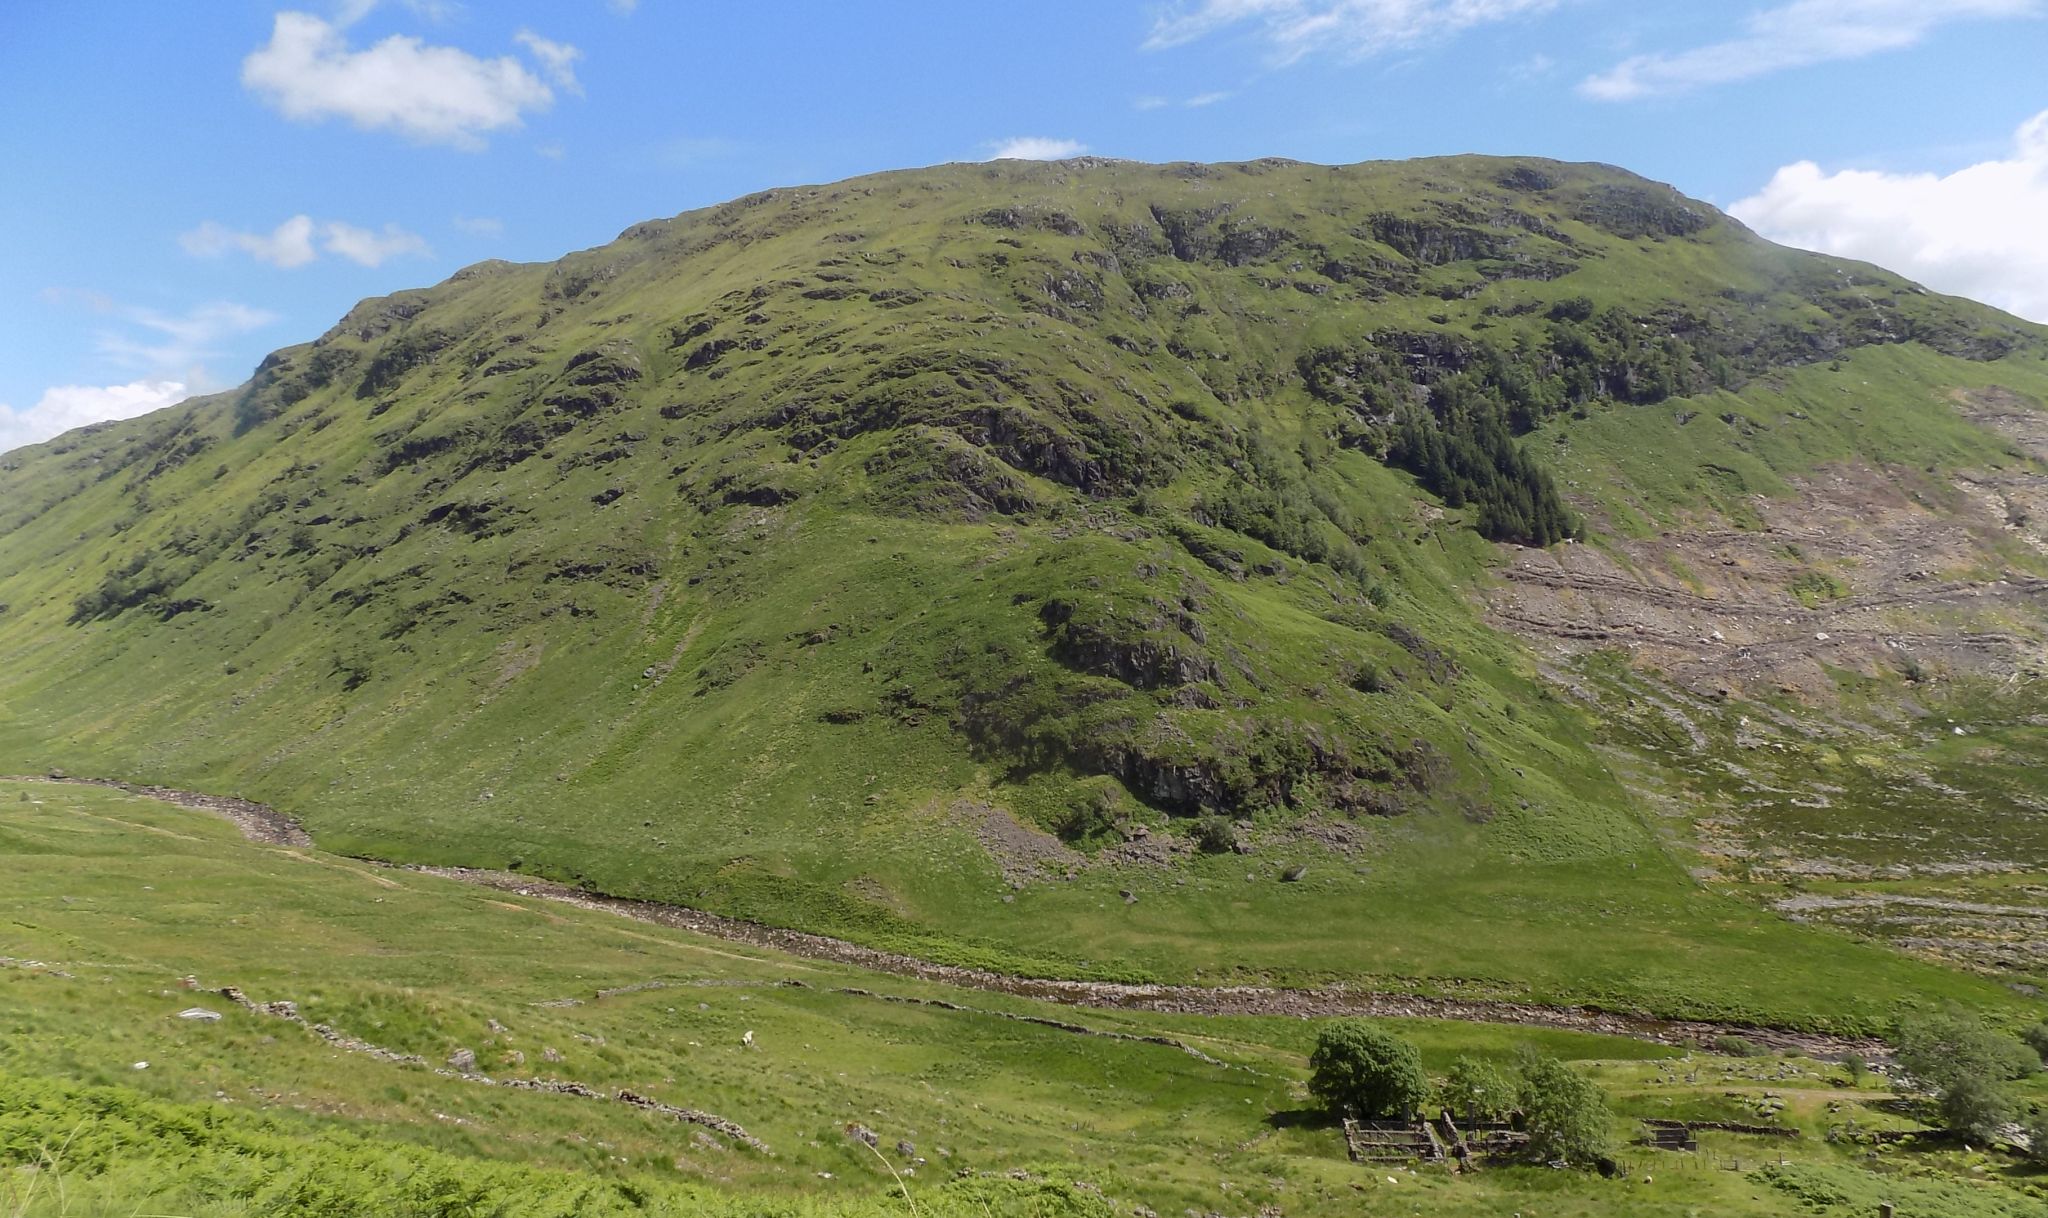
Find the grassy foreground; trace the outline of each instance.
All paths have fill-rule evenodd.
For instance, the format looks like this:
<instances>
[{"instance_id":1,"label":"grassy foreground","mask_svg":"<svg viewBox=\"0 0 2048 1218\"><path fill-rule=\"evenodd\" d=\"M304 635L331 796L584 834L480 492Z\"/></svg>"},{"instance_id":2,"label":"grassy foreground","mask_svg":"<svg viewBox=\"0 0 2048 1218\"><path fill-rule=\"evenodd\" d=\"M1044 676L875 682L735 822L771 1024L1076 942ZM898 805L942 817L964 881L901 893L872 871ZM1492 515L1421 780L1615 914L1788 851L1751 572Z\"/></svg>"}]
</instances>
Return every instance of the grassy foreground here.
<instances>
[{"instance_id":1,"label":"grassy foreground","mask_svg":"<svg viewBox=\"0 0 2048 1218\"><path fill-rule=\"evenodd\" d=\"M1870 1151L1827 1134L1914 1125L1877 1076L1852 1085L1840 1066L1797 1059L1689 1057L1640 1042L1518 1028L1394 1020L1439 1073L1460 1053L1504 1059L1523 1043L1577 1062L1612 1092L1619 1114L1784 1123L1806 1135L1794 1142L1712 1134L1698 1158L1626 1150L1626 1180L1511 1166L1456 1177L1441 1169L1363 1168L1346 1160L1338 1133L1307 1110L1304 1059L1315 1029L1304 1021L1082 1012L861 973L326 855L252 847L214 819L116 792L45 784L0 784L0 851L13 860L0 916L0 1214L1000 1214L1221 1213L1655 1215L1869 1212L1881 1196L1918 1215L2043 1214L2033 1174L2008 1159L1960 1149ZM309 1021L436 1064L464 1048L490 1077L551 1077L711 1112L743 1125L768 1152L613 1102L501 1088L338 1049L299 1026L234 1007L212 992L230 984L258 1001L293 1000ZM1170 1038L1190 1048L1084 1034L1070 1028ZM175 1018L193 1004L221 1012L217 1023ZM851 1125L873 1132L880 1154L848 1135ZM949 1000L964 1011L880 998ZM1007 1017L1049 1016L1067 1029Z\"/></svg>"}]
</instances>

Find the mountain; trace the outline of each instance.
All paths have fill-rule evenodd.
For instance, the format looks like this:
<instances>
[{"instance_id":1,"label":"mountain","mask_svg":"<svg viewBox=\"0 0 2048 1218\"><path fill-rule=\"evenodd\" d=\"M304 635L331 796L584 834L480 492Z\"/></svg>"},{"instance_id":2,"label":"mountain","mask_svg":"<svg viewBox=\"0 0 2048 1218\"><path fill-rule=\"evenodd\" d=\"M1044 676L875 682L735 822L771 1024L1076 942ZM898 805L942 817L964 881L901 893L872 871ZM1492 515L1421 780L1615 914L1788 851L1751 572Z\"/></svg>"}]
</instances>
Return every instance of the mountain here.
<instances>
[{"instance_id":1,"label":"mountain","mask_svg":"<svg viewBox=\"0 0 2048 1218\"><path fill-rule=\"evenodd\" d=\"M1705 204L1608 166L1471 157L1337 167L1066 162L950 166L763 193L636 228L550 265L477 264L436 286L363 302L318 340L271 354L242 388L0 456L0 763L248 795L292 810L325 847L382 859L507 868L1005 970L1079 977L1316 980L1847 1028L1877 1027L1903 993L2007 1004L2048 970L2027 929L2048 851L2039 675L2048 627L2048 330L1861 265L1772 246Z\"/></svg>"}]
</instances>

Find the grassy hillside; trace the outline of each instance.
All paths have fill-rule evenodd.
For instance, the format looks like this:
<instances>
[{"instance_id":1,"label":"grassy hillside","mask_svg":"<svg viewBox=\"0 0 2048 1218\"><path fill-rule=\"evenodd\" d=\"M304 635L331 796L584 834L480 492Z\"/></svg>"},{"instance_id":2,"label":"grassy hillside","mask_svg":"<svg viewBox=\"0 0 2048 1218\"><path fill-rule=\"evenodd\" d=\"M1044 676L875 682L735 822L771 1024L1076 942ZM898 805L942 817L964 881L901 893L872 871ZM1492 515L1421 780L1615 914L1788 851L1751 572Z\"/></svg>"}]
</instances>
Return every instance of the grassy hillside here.
<instances>
[{"instance_id":1,"label":"grassy hillside","mask_svg":"<svg viewBox=\"0 0 2048 1218\"><path fill-rule=\"evenodd\" d=\"M1796 1057L1718 1057L1615 1038L1488 1025L1389 1020L1439 1075L1461 1054L1505 1063L1523 1045L1567 1059L1611 1092L1619 1139L1637 1136L1641 1117L1736 1121L1800 1130L1796 1141L1708 1132L1700 1158L1626 1146L1626 1180L1499 1163L1476 1172L1349 1163L1338 1130L1308 1109L1305 1058L1317 1028L1301 1019L1196 1017L1064 1008L855 971L326 854L253 847L207 816L104 789L0 782L0 845L21 867L0 899L0 1212L12 1214L793 1214L1086 1215L1198 1212L1439 1215L1524 1212L1586 1215L1869 1213L1882 1196L1922 1214L2039 1214L2038 1175L2010 1158L1938 1143L1871 1149L1858 1134L1919 1125L1882 1077ZM621 1089L735 1121L767 1149L603 1098ZM225 985L260 1003L293 1002L307 1023L423 1061L387 1061L339 1048L307 1027L223 999ZM581 1083L592 1098L480 1083L476 1077ZM441 1064L465 1048L477 1059L469 1077ZM218 1022L176 1018L192 1006L220 1013ZM874 1135L879 1157L848 1132Z\"/></svg>"},{"instance_id":2,"label":"grassy hillside","mask_svg":"<svg viewBox=\"0 0 2048 1218\"><path fill-rule=\"evenodd\" d=\"M1483 600L1520 542L1626 560L1629 542L1704 521L1761 535L1758 503L1843 467L1910 471L1933 495L1953 477L2038 478L2042 458L1956 407L1956 392L2048 397L2042 330L1873 269L1772 247L1703 205L1609 167L1464 158L1332 168L1296 164L955 166L763 194L656 223L548 266L477 265L435 287L365 302L318 341L275 353L243 389L0 458L0 769L50 768L251 795L292 810L329 850L515 869L1016 971L1118 977L1327 979L1856 1028L1881 1026L1902 994L2017 1002L2001 985L1930 968L1700 887L1693 849L1641 801L1690 762L1654 746L1617 772L1603 681L1496 627ZM2026 544L1987 533L1961 561L1982 582L2044 572ZM1898 628L1983 634L1981 615L1904 606ZM2031 600L1998 618L2011 652L2038 651L2042 620ZM1903 679L1858 661L1840 669L1895 701Z\"/></svg>"}]
</instances>

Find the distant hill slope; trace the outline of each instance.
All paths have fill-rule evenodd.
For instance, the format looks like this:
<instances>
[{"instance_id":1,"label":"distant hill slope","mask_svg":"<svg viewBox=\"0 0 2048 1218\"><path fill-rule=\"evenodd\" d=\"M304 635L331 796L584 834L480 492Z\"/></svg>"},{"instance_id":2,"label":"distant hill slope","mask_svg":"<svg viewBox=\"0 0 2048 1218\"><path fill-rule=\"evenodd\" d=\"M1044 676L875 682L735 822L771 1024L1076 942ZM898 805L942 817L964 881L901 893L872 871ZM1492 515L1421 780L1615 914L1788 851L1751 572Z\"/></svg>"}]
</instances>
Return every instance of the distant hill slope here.
<instances>
[{"instance_id":1,"label":"distant hill slope","mask_svg":"<svg viewBox=\"0 0 2048 1218\"><path fill-rule=\"evenodd\" d=\"M1457 158L1356 166L1070 163L951 166L760 194L635 229L547 267L481 263L435 287L364 302L319 340L272 354L244 388L0 457L0 762L248 793L292 808L330 849L505 867L1007 967L1099 975L1327 977L1785 1019L1877 1020L1893 996L1861 992L1876 952L1699 887L1759 878L1774 827L1695 816L1756 806L1751 781L1791 792L1829 766L1854 767L1875 816L1909 770L1991 819L1996 862L2048 866L1997 780L2032 756L2030 682L2044 633L2040 500L2048 331L1865 266L1773 247L1705 205L1611 167ZM1934 758L1925 711L1989 689L1998 680L2009 753ZM1842 733L1882 735L1890 776L1839 744ZM1859 835L1863 806L1846 799L1826 830Z\"/></svg>"}]
</instances>

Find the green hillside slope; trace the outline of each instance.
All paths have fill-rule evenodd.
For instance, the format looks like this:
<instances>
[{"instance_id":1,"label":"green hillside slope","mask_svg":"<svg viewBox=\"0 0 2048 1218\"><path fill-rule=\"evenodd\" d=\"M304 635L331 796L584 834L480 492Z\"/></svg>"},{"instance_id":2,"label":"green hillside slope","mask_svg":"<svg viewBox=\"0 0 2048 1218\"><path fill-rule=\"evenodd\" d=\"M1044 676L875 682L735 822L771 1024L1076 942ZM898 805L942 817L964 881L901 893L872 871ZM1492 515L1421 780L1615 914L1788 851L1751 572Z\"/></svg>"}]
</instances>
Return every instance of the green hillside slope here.
<instances>
[{"instance_id":1,"label":"green hillside slope","mask_svg":"<svg viewBox=\"0 0 2048 1218\"><path fill-rule=\"evenodd\" d=\"M1775 248L1703 205L1609 167L1467 158L1354 166L960 165L762 194L657 223L547 266L476 265L435 287L364 302L319 340L273 354L242 389L0 457L0 769L50 768L252 795L293 810L329 850L510 868L1019 971L1127 977L1323 979L1868 1028L1912 992L1998 1002L2006 991L1719 895L1720 880L1756 881L1696 818L1748 799L1712 761L1773 724L1834 759L1771 748L1770 765L1853 767L1877 808L1896 784L1827 740L1869 734L1892 766L1936 766L1922 711L2021 677L2041 651L2044 559L2024 512L2048 459L2025 430L2048 389L2043 330L1862 266ZM1933 567L1935 599L1901 595L1868 558L1775 539L1772 503L1800 515L1826 479L1878 478L1905 520L1972 521ZM1767 595L1787 626L1705 686L1673 656L1707 640L1662 620L1573 631L1590 598L1638 594L1727 608ZM1999 686L2002 754L1958 756L1960 801L2002 798L2038 743L2030 683ZM1758 545L1703 571L1691 534ZM1685 697L1697 739L1645 709ZM1888 662L1898 636L1924 640L1933 664ZM1852 650L1770 658L1813 634ZM2048 867L2027 836L1996 861ZM1853 631L1798 616L1856 612ZM1839 796L1851 837L1864 806Z\"/></svg>"}]
</instances>

